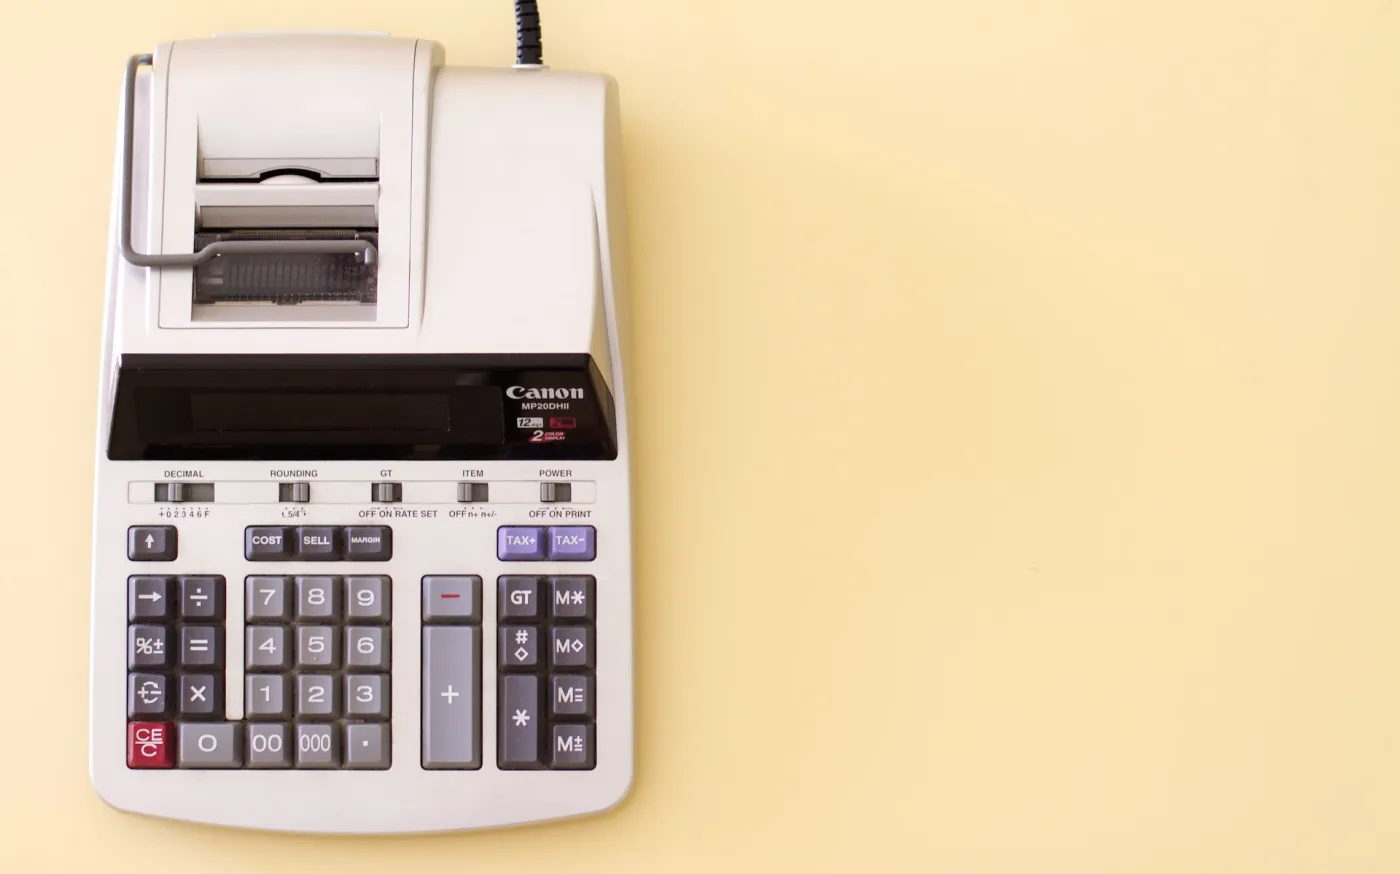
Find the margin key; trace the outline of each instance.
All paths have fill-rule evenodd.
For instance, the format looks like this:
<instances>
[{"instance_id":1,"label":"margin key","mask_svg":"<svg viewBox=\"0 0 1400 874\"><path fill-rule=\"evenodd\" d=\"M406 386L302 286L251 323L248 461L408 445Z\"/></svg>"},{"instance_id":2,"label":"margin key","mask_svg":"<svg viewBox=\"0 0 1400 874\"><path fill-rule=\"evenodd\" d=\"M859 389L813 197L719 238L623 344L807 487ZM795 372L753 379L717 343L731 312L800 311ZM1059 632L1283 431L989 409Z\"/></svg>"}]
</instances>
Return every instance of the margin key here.
<instances>
[{"instance_id":1,"label":"margin key","mask_svg":"<svg viewBox=\"0 0 1400 874\"><path fill-rule=\"evenodd\" d=\"M422 628L422 768L437 770L477 770L481 768L481 628L474 626L428 626Z\"/></svg>"}]
</instances>

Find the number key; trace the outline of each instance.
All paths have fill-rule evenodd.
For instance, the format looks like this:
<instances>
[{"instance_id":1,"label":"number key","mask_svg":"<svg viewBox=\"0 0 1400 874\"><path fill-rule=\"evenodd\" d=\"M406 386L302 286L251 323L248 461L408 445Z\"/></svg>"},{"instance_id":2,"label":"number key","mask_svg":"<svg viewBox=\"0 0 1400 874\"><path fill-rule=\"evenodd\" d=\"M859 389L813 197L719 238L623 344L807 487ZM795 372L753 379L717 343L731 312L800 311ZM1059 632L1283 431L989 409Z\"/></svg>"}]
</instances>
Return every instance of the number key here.
<instances>
[{"instance_id":1,"label":"number key","mask_svg":"<svg viewBox=\"0 0 1400 874\"><path fill-rule=\"evenodd\" d=\"M297 676L297 693L296 712L298 717L334 717L338 715L337 683L331 675L318 675L304 674Z\"/></svg>"},{"instance_id":2,"label":"number key","mask_svg":"<svg viewBox=\"0 0 1400 874\"><path fill-rule=\"evenodd\" d=\"M279 626L249 626L246 630L246 666L249 671L286 671L290 666L290 653L287 637L287 630Z\"/></svg>"},{"instance_id":3,"label":"number key","mask_svg":"<svg viewBox=\"0 0 1400 874\"><path fill-rule=\"evenodd\" d=\"M332 628L324 626L298 626L297 630L297 667L302 668L334 668L337 663L335 642L336 638Z\"/></svg>"},{"instance_id":4,"label":"number key","mask_svg":"<svg viewBox=\"0 0 1400 874\"><path fill-rule=\"evenodd\" d=\"M340 749L338 727L334 725L322 724L297 724L296 729L296 742L295 759L297 768L338 768L340 759Z\"/></svg>"},{"instance_id":5,"label":"number key","mask_svg":"<svg viewBox=\"0 0 1400 874\"><path fill-rule=\"evenodd\" d=\"M389 690L389 676L381 674L350 674L345 677L345 708L347 717L373 719L386 719L390 716Z\"/></svg>"},{"instance_id":6,"label":"number key","mask_svg":"<svg viewBox=\"0 0 1400 874\"><path fill-rule=\"evenodd\" d=\"M290 710L286 677L278 674L251 674L246 677L245 710L248 718L283 719L290 716Z\"/></svg>"},{"instance_id":7,"label":"number key","mask_svg":"<svg viewBox=\"0 0 1400 874\"><path fill-rule=\"evenodd\" d=\"M345 659L347 667L375 671L388 671L390 662L387 629L380 627L348 627L346 631Z\"/></svg>"},{"instance_id":8,"label":"number key","mask_svg":"<svg viewBox=\"0 0 1400 874\"><path fill-rule=\"evenodd\" d=\"M289 593L290 581L288 577L270 576L247 576L245 583L246 620L251 623L272 623L289 622L292 617L292 600Z\"/></svg>"},{"instance_id":9,"label":"number key","mask_svg":"<svg viewBox=\"0 0 1400 874\"><path fill-rule=\"evenodd\" d=\"M391 582L388 576L351 576L346 578L347 605L346 610L347 618L351 623L362 624L380 624L389 622L391 615Z\"/></svg>"},{"instance_id":10,"label":"number key","mask_svg":"<svg viewBox=\"0 0 1400 874\"><path fill-rule=\"evenodd\" d=\"M322 619L332 621L338 620L340 614L339 581L336 577L326 576L297 576L295 580L297 592L297 619Z\"/></svg>"},{"instance_id":11,"label":"number key","mask_svg":"<svg viewBox=\"0 0 1400 874\"><path fill-rule=\"evenodd\" d=\"M251 723L246 726L247 748L246 760L248 768L286 768L291 766L291 741L288 736L288 726L284 724L270 723Z\"/></svg>"}]
</instances>

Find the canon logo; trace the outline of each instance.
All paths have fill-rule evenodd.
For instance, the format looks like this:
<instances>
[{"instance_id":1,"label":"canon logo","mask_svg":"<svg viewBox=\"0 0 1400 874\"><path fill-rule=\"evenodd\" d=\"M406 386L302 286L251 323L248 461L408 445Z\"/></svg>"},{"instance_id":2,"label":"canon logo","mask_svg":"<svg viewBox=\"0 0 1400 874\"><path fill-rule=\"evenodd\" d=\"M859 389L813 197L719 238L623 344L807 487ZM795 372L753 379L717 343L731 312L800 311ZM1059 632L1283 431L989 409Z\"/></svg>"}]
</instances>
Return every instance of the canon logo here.
<instances>
[{"instance_id":1,"label":"canon logo","mask_svg":"<svg viewBox=\"0 0 1400 874\"><path fill-rule=\"evenodd\" d=\"M519 386L512 386L507 389L506 395L512 399L552 400L573 399L581 399L585 396L582 388L527 388Z\"/></svg>"}]
</instances>

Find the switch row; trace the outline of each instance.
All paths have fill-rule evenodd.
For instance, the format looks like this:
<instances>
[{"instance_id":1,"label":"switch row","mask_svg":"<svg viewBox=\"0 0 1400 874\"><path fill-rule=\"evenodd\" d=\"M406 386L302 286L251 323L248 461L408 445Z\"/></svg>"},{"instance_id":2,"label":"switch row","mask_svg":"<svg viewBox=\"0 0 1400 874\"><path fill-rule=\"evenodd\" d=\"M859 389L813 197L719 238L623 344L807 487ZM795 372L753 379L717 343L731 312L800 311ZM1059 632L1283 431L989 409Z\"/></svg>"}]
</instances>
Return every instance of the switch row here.
<instances>
[{"instance_id":1,"label":"switch row","mask_svg":"<svg viewBox=\"0 0 1400 874\"><path fill-rule=\"evenodd\" d=\"M311 526L294 528L277 526L250 526L245 529L245 558L249 561L388 561L392 556L392 529L385 526Z\"/></svg>"}]
</instances>

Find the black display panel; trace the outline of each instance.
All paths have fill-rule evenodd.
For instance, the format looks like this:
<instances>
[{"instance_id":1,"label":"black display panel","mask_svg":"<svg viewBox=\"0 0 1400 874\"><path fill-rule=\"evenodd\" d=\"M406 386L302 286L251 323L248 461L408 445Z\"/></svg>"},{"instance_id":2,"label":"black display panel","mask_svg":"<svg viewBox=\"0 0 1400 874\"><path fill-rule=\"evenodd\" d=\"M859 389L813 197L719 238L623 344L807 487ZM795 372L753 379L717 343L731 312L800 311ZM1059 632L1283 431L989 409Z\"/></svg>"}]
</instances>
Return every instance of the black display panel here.
<instances>
[{"instance_id":1,"label":"black display panel","mask_svg":"<svg viewBox=\"0 0 1400 874\"><path fill-rule=\"evenodd\" d=\"M120 361L107 456L114 460L292 460L511 459L580 460L616 458L617 444L612 396L590 356L354 355L127 355Z\"/></svg>"}]
</instances>

